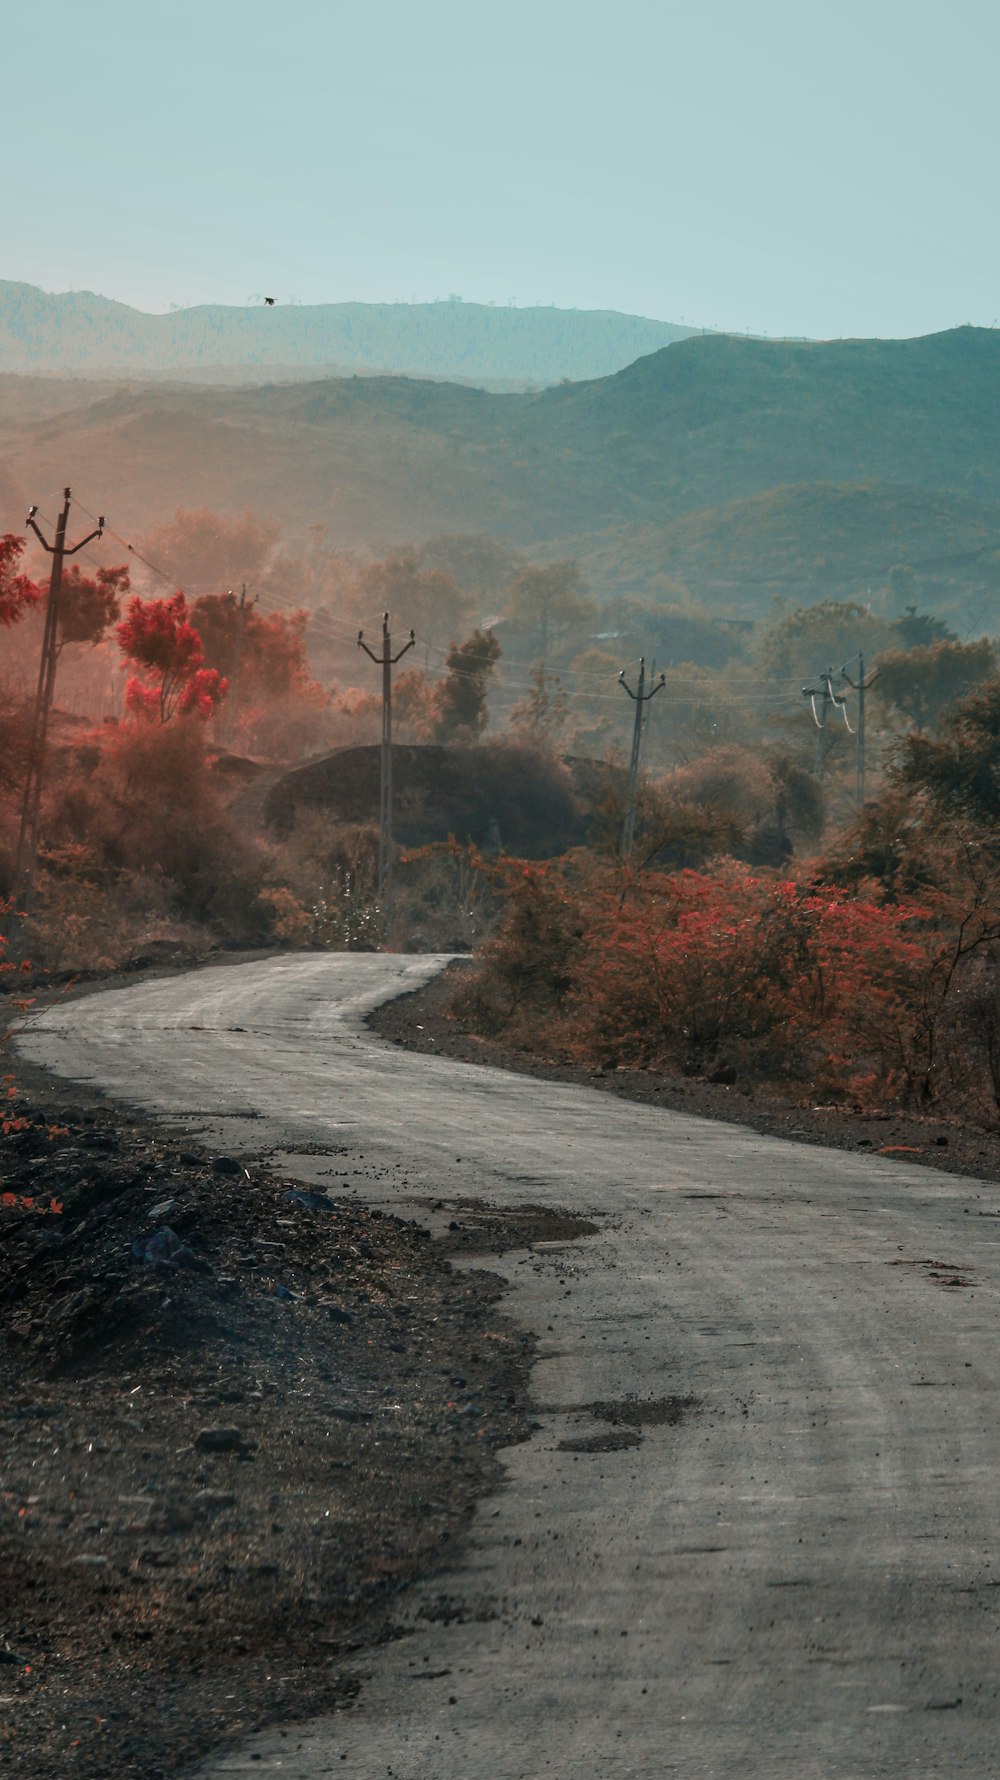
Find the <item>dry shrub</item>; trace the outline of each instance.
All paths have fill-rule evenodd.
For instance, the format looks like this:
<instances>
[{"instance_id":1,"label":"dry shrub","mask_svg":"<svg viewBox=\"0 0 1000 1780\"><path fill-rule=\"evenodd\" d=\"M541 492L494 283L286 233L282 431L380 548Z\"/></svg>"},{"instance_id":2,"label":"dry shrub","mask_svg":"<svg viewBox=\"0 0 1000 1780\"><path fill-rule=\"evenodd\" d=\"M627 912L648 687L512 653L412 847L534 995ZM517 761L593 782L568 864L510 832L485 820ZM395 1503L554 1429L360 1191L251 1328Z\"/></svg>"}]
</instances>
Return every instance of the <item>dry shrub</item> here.
<instances>
[{"instance_id":1,"label":"dry shrub","mask_svg":"<svg viewBox=\"0 0 1000 1780\"><path fill-rule=\"evenodd\" d=\"M454 998L454 1011L490 1034L504 1033L512 1042L531 1049L550 1032L561 1033L560 1021L577 980L577 972L587 948L587 922L580 893L568 883L565 867L516 861L498 861L489 866L481 862L493 884L505 894L506 906L497 931L479 951L477 972L464 979Z\"/></svg>"},{"instance_id":2,"label":"dry shrub","mask_svg":"<svg viewBox=\"0 0 1000 1780\"><path fill-rule=\"evenodd\" d=\"M892 906L829 889L819 891L752 872L731 862L710 873L651 874L631 884L560 868L507 861L495 867L505 875L508 905L497 933L481 951L477 976L462 987L455 1011L518 1044L601 1065L670 1066L697 1073L729 1067L746 1079L809 1084L810 1090L864 1099L921 1101L940 1084L941 1019L955 976L949 965L950 934L924 908Z\"/></svg>"},{"instance_id":3,"label":"dry shrub","mask_svg":"<svg viewBox=\"0 0 1000 1780\"><path fill-rule=\"evenodd\" d=\"M503 902L475 850L448 843L433 845L402 856L396 866L394 903L390 937L397 948L420 952L466 952L483 941L493 928Z\"/></svg>"},{"instance_id":4,"label":"dry shrub","mask_svg":"<svg viewBox=\"0 0 1000 1780\"><path fill-rule=\"evenodd\" d=\"M725 745L710 750L691 763L676 769L667 779L660 781L660 789L665 792L669 790L679 802L705 807L733 820L744 828L756 822L773 807L776 794L775 779L767 763L756 753L736 745Z\"/></svg>"},{"instance_id":5,"label":"dry shrub","mask_svg":"<svg viewBox=\"0 0 1000 1780\"><path fill-rule=\"evenodd\" d=\"M281 848L281 873L298 912L275 890L265 895L277 912L280 925L276 936L290 943L332 950L374 949L385 938L385 919L378 895L378 831L372 824L337 822L315 806L297 809Z\"/></svg>"},{"instance_id":6,"label":"dry shrub","mask_svg":"<svg viewBox=\"0 0 1000 1780\"><path fill-rule=\"evenodd\" d=\"M17 848L23 784L27 768L31 731L31 707L29 702L11 681L0 682L0 757L4 768L0 785L0 891L8 892L12 889Z\"/></svg>"},{"instance_id":7,"label":"dry shrub","mask_svg":"<svg viewBox=\"0 0 1000 1780\"><path fill-rule=\"evenodd\" d=\"M110 874L95 869L82 855L71 861L68 850L42 855L25 940L34 964L48 971L108 972L169 946L186 955L202 950L212 941L206 928L179 920L172 909L168 886L162 875L126 872Z\"/></svg>"},{"instance_id":8,"label":"dry shrub","mask_svg":"<svg viewBox=\"0 0 1000 1780\"><path fill-rule=\"evenodd\" d=\"M164 725L137 723L106 727L77 756L77 769L64 777L54 793L46 827L52 844L85 847L91 879L110 883L117 874L135 874L141 880L159 880L172 915L247 942L268 937L271 915L258 896L269 864L266 853L238 833L226 812L221 788L214 775L202 728L191 720Z\"/></svg>"}]
</instances>

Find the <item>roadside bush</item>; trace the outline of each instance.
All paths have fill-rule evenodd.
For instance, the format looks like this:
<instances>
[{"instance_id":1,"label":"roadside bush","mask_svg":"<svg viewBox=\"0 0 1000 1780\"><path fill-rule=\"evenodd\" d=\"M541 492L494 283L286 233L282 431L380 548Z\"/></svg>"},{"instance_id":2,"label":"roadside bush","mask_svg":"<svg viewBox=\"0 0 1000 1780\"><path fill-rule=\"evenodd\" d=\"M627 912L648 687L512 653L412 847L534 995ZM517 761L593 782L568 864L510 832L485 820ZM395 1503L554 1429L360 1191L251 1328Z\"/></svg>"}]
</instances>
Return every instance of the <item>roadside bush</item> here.
<instances>
[{"instance_id":1,"label":"roadside bush","mask_svg":"<svg viewBox=\"0 0 1000 1780\"><path fill-rule=\"evenodd\" d=\"M761 818L774 804L776 789L774 776L758 751L731 744L711 749L691 763L676 769L667 779L660 781L662 790L671 789L682 801L706 806L747 826Z\"/></svg>"},{"instance_id":2,"label":"roadside bush","mask_svg":"<svg viewBox=\"0 0 1000 1780\"><path fill-rule=\"evenodd\" d=\"M69 846L84 849L77 864L92 882L110 884L117 874L160 882L172 915L246 942L262 940L271 932L271 915L259 896L270 863L266 851L242 838L229 818L200 724L181 720L165 725L140 723L105 727L91 744L77 752L75 771L67 771L54 792L46 823L52 861Z\"/></svg>"},{"instance_id":3,"label":"roadside bush","mask_svg":"<svg viewBox=\"0 0 1000 1780\"><path fill-rule=\"evenodd\" d=\"M159 873L109 872L98 867L85 850L68 848L44 852L40 857L31 916L27 923L26 941L34 963L46 971L110 971L167 944L193 954L210 944L212 936L204 927L178 918L166 880Z\"/></svg>"},{"instance_id":4,"label":"roadside bush","mask_svg":"<svg viewBox=\"0 0 1000 1780\"><path fill-rule=\"evenodd\" d=\"M575 968L585 944L586 925L578 893L568 885L565 865L502 860L488 862L476 856L486 878L506 896L506 908L497 933L480 950L478 973L465 980L455 1002L456 1012L474 1019L491 1033L505 1031L516 1040L522 1036L529 1047L551 1030L553 1016L560 1016L575 983Z\"/></svg>"},{"instance_id":5,"label":"roadside bush","mask_svg":"<svg viewBox=\"0 0 1000 1780\"><path fill-rule=\"evenodd\" d=\"M729 863L712 872L652 873L624 885L611 876L503 861L508 903L497 933L479 953L479 970L461 989L455 1010L518 1045L604 1066L671 1067L690 1073L733 1072L748 1081L770 1081L863 1102L924 1104L950 1090L956 1076L949 1041L961 989L990 930L981 920L958 923L947 908L885 903L834 889L803 886Z\"/></svg>"},{"instance_id":6,"label":"roadside bush","mask_svg":"<svg viewBox=\"0 0 1000 1780\"><path fill-rule=\"evenodd\" d=\"M502 906L502 889L474 849L460 847L453 843L438 843L404 855L397 864L391 941L402 949L424 952L463 952L484 941L494 927Z\"/></svg>"},{"instance_id":7,"label":"roadside bush","mask_svg":"<svg viewBox=\"0 0 1000 1780\"><path fill-rule=\"evenodd\" d=\"M862 1079L874 1070L889 1097L907 1090L916 1067L921 1035L908 995L914 979L929 965L919 910L889 910L836 893L815 893L732 866L712 874L686 872L657 881L624 905L606 895L594 906L586 995L575 992L567 1008L576 1039L604 1061L645 1065L666 1062L700 1074L728 1066L749 1079L808 1082L826 1092L858 1092Z\"/></svg>"},{"instance_id":8,"label":"roadside bush","mask_svg":"<svg viewBox=\"0 0 1000 1780\"><path fill-rule=\"evenodd\" d=\"M378 899L378 830L371 824L336 821L318 807L301 806L295 813L290 827L280 847L276 868L285 881L285 890L267 890L264 898L274 907L278 938L290 943L333 950L374 949L385 936L384 914Z\"/></svg>"}]
</instances>

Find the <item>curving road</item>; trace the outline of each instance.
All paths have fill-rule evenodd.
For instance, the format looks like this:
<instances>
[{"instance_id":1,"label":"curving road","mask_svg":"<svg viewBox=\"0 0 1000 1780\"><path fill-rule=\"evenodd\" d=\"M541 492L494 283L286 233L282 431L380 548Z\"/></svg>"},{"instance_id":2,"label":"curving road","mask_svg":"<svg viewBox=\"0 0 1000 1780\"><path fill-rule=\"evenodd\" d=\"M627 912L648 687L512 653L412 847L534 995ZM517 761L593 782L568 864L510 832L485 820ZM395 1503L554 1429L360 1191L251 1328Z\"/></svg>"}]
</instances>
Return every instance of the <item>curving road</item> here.
<instances>
[{"instance_id":1,"label":"curving road","mask_svg":"<svg viewBox=\"0 0 1000 1780\"><path fill-rule=\"evenodd\" d=\"M414 1617L414 1633L374 1656L358 1711L258 1738L201 1770L203 1777L275 1771L298 1780L336 1773L358 1780L615 1780L640 1773L698 1780L869 1780L875 1776L1000 1777L1000 1425L996 1409L1000 1370L1000 1188L880 1159L821 1150L615 1100L603 1094L396 1051L364 1033L364 1011L430 975L439 961L374 956L306 957L201 972L91 997L33 1018L19 1043L31 1059L244 1150L295 1153L300 1174L406 1211L424 1193L570 1206L596 1219L599 1234L564 1248L506 1257L511 1309L540 1334L537 1435L508 1454L509 1487L481 1507L467 1563L429 1588L463 1610L447 1624ZM587 1404L692 1395L701 1405L675 1425L645 1425L639 1445L584 1451L609 1433Z\"/></svg>"}]
</instances>

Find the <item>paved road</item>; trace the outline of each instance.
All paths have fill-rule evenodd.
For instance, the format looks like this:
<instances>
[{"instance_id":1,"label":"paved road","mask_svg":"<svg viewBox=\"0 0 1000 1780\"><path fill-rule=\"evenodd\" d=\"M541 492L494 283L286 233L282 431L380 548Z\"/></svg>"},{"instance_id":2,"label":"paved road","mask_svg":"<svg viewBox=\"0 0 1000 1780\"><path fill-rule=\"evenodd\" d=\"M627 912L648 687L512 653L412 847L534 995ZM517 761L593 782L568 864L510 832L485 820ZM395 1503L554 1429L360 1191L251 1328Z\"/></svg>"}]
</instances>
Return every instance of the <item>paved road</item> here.
<instances>
[{"instance_id":1,"label":"paved road","mask_svg":"<svg viewBox=\"0 0 1000 1780\"><path fill-rule=\"evenodd\" d=\"M362 1780L616 1780L639 1773L699 1780L829 1780L1000 1775L1000 1434L998 1430L1000 1189L867 1156L839 1154L621 1102L599 1093L397 1052L363 1034L365 1008L422 980L435 961L361 957L294 959L213 970L90 998L37 1017L21 1044L30 1057L246 1149L303 1147L301 1172L406 1210L409 1193L476 1194L498 1202L561 1204L594 1216L600 1233L567 1248L506 1257L511 1309L540 1333L538 1434L508 1454L509 1486L480 1509L469 1562L429 1588L462 1606L465 1623L415 1620L416 1632L375 1656L359 1710L290 1731L273 1731L202 1770L205 1777L274 1771L301 1780L334 1773ZM595 1401L690 1395L701 1405L677 1425L646 1426L639 1445L607 1453L564 1448L609 1430L586 1411Z\"/></svg>"}]
</instances>

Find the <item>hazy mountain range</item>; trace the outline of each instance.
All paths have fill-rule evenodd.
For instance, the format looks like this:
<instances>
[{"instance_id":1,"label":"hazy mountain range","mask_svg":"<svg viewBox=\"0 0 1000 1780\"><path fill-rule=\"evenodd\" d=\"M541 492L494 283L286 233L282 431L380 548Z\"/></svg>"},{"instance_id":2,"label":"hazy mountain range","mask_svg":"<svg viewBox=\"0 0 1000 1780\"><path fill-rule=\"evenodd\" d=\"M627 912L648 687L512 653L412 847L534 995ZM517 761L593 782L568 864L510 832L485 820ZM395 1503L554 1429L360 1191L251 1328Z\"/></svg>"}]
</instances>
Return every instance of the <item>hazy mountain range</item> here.
<instances>
[{"instance_id":1,"label":"hazy mountain range","mask_svg":"<svg viewBox=\"0 0 1000 1780\"><path fill-rule=\"evenodd\" d=\"M294 539L321 522L333 543L376 549L441 533L488 533L543 554L575 555L600 591L670 596L670 584L682 581L697 599L741 613L765 610L776 595L795 602L867 594L898 564L914 569L916 597L978 628L997 629L1000 592L1000 332L965 328L918 340L788 344L718 336L693 336L601 378L503 396L451 384L382 376L238 389L0 377L0 530L20 529L27 500L53 503L66 481L129 538L183 507L252 508L281 520Z\"/></svg>"},{"instance_id":2,"label":"hazy mountain range","mask_svg":"<svg viewBox=\"0 0 1000 1780\"><path fill-rule=\"evenodd\" d=\"M696 330L616 312L486 306L453 301L426 304L266 305L261 298L248 307L200 306L155 316L86 291L53 295L29 285L0 281L0 372L167 375L214 382L291 381L323 375L397 373L494 385L526 385L603 376Z\"/></svg>"}]
</instances>

